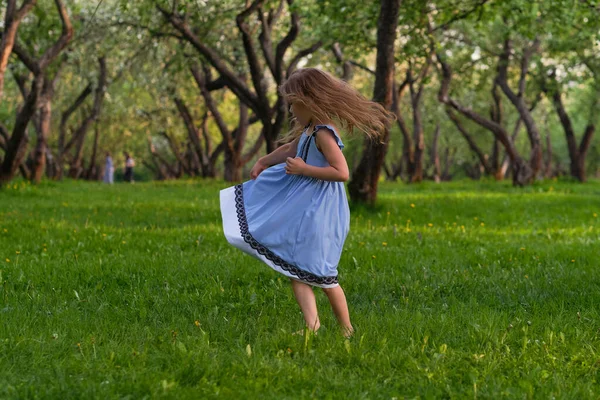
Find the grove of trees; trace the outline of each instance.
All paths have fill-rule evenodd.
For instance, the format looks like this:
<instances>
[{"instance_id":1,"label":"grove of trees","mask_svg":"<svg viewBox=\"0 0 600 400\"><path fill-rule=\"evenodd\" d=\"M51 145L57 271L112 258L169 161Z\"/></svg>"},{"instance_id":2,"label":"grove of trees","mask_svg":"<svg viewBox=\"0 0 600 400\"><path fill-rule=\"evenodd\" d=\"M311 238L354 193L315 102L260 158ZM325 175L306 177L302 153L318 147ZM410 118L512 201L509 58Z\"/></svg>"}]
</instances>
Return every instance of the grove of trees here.
<instances>
[{"instance_id":1,"label":"grove of trees","mask_svg":"<svg viewBox=\"0 0 600 400\"><path fill-rule=\"evenodd\" d=\"M62 0L1 0L0 13L0 186L20 176L32 181L67 178L97 180L102 176L106 152L122 163L122 151L130 151L143 167L137 171L150 179L198 177L241 181L258 156L277 148L277 139L289 129L289 109L277 89L295 69L313 65L346 80L368 97L381 103L397 117L380 143L369 142L356 133L344 132L349 142L346 153L352 172L348 188L353 201L376 202L377 184L382 178L417 183L427 179L442 181L460 177L506 179L521 187L540 179L565 175L582 182L591 177L600 177L600 146L595 132L600 116L600 2L589 0L381 0L375 3L356 0Z\"/></svg>"}]
</instances>

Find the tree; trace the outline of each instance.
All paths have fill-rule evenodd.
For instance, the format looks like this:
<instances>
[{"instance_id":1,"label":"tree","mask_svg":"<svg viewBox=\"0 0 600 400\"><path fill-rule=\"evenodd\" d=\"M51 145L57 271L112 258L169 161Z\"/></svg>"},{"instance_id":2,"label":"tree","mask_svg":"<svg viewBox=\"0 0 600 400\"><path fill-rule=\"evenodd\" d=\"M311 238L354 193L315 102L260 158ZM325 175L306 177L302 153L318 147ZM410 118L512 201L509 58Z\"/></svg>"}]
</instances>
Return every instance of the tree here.
<instances>
[{"instance_id":1,"label":"tree","mask_svg":"<svg viewBox=\"0 0 600 400\"><path fill-rule=\"evenodd\" d=\"M301 58L315 51L322 45L321 40L300 51L286 64L284 55L296 39L300 28L298 11L293 7L294 0L280 1L276 9L265 10L265 0L255 0L240 11L235 17L236 25L242 39L242 45L250 73L252 89L243 81L226 60L209 43L196 33L197 29L191 26L185 9L181 13L175 6L170 10L159 4L155 6L179 34L181 39L189 43L219 74L221 79L236 96L256 114L262 124L262 134L265 139L267 153L276 149L276 140L282 129L287 117L287 111L283 98L278 91L273 96L269 95L266 73L270 73L275 84L279 86L293 70ZM275 46L273 42L273 29L283 12L285 2L289 6L290 24L287 32ZM251 24L260 26L259 42L260 54L252 34L250 19L253 14L257 20ZM275 103L271 104L270 96L275 98Z\"/></svg>"},{"instance_id":2,"label":"tree","mask_svg":"<svg viewBox=\"0 0 600 400\"><path fill-rule=\"evenodd\" d=\"M66 46L73 36L73 29L66 9L61 0L55 0L55 5L59 14L62 26L62 32L59 38L37 59L28 54L27 50L19 45L15 38L14 51L22 62L33 74L33 79L30 90L20 111L18 112L12 134L7 141L4 160L0 166L0 185L11 180L26 154L28 139L27 126L38 108L42 92L45 85L53 86L47 82L51 79L46 74L48 67ZM37 137L39 145L45 148L47 137L41 135ZM41 165L45 164L45 151L39 153L40 159L36 161Z\"/></svg>"},{"instance_id":3,"label":"tree","mask_svg":"<svg viewBox=\"0 0 600 400\"><path fill-rule=\"evenodd\" d=\"M394 77L394 44L396 37L396 31L401 0L381 0L377 31L377 43L376 74L373 100L382 104L386 110L391 109L393 99ZM369 139L365 139L362 158L352 174L352 179L348 186L350 196L353 201L374 204L376 200L379 176L384 162L390 135L389 128L386 128L381 137L381 142L376 142Z\"/></svg>"}]
</instances>

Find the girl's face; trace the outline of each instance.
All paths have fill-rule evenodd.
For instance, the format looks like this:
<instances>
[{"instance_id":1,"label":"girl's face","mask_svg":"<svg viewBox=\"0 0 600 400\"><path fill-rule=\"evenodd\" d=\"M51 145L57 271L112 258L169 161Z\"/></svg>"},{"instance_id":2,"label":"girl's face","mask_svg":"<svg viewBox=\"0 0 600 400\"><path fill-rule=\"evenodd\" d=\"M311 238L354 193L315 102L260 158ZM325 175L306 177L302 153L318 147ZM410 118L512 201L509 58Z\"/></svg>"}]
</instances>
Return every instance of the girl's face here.
<instances>
[{"instance_id":1,"label":"girl's face","mask_svg":"<svg viewBox=\"0 0 600 400\"><path fill-rule=\"evenodd\" d=\"M292 102L290 105L290 110L295 117L301 125L307 125L311 120L312 115L311 115L310 111L306 106L301 103L297 102Z\"/></svg>"}]
</instances>

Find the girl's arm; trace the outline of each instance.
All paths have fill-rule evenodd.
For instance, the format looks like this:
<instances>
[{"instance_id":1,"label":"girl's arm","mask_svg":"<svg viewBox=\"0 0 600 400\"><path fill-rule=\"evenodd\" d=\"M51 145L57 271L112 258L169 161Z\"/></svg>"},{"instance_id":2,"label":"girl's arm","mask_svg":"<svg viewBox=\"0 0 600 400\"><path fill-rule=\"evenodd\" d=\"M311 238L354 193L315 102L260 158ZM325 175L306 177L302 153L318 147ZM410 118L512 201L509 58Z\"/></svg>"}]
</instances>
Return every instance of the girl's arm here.
<instances>
[{"instance_id":1,"label":"girl's arm","mask_svg":"<svg viewBox=\"0 0 600 400\"><path fill-rule=\"evenodd\" d=\"M277 149L269 154L265 156L260 158L253 167L250 173L251 179L256 179L260 174L263 171L269 167L276 164L283 163L287 158L295 155L297 150L297 146L300 138L300 136L293 141L285 145L281 146Z\"/></svg>"},{"instance_id":2,"label":"girl's arm","mask_svg":"<svg viewBox=\"0 0 600 400\"><path fill-rule=\"evenodd\" d=\"M293 141L281 146L269 154L260 158L258 161L265 167L269 167L273 165L285 162L288 157L293 157L296 153L298 144L300 136Z\"/></svg>"},{"instance_id":3,"label":"girl's arm","mask_svg":"<svg viewBox=\"0 0 600 400\"><path fill-rule=\"evenodd\" d=\"M330 166L326 167L318 167L306 164L300 157L293 158L289 157L287 160L286 173L291 174L303 175L326 181L337 181L344 182L349 179L349 169L346 160L333 135L327 129L322 129L317 132L316 139L316 143L327 160Z\"/></svg>"}]
</instances>

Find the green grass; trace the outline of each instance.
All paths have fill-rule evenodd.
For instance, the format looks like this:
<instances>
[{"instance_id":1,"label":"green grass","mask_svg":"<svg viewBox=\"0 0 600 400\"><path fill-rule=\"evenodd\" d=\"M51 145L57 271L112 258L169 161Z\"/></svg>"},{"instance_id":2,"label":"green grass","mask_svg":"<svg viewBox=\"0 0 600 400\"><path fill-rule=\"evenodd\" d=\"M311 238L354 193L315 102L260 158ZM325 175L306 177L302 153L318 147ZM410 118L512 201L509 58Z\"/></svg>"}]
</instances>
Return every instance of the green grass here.
<instances>
[{"instance_id":1,"label":"green grass","mask_svg":"<svg viewBox=\"0 0 600 400\"><path fill-rule=\"evenodd\" d=\"M277 398L598 398L600 374L600 181L583 185L550 181L519 190L507 184L462 182L416 186L382 184L378 209L353 208L350 234L339 266L340 280L346 292L357 335L348 342L341 337L324 294L317 294L324 329L315 337L293 336L304 324L287 279L228 245L222 235L217 193L226 183L192 181L108 186L81 182L45 183L37 187L19 182L0 191L0 398Z\"/></svg>"}]
</instances>

